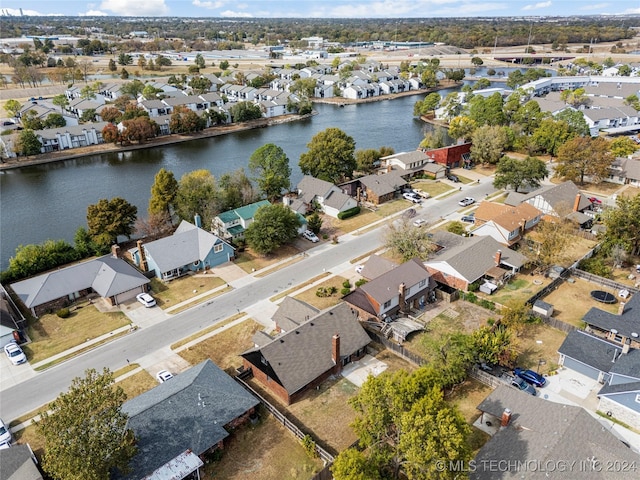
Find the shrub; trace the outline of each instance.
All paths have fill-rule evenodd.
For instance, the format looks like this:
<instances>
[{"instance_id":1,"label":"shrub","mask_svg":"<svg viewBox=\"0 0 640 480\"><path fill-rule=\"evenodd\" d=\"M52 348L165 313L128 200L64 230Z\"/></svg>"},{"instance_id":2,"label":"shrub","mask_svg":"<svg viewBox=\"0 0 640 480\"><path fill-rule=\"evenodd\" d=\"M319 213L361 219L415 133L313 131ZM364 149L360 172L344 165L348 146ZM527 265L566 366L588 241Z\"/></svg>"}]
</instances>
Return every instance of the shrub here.
<instances>
[{"instance_id":1,"label":"shrub","mask_svg":"<svg viewBox=\"0 0 640 480\"><path fill-rule=\"evenodd\" d=\"M315 459L318 455L316 449L316 444L312 437L311 436L307 434L302 438L301 442L303 447L308 456Z\"/></svg>"},{"instance_id":2,"label":"shrub","mask_svg":"<svg viewBox=\"0 0 640 480\"><path fill-rule=\"evenodd\" d=\"M359 206L357 206L350 209L348 209L342 212L338 213L337 218L341 220L349 218L356 215L360 213L360 209L361 210Z\"/></svg>"},{"instance_id":3,"label":"shrub","mask_svg":"<svg viewBox=\"0 0 640 480\"><path fill-rule=\"evenodd\" d=\"M591 257L591 258L580 261L579 266L580 269L592 274L600 276L606 278L611 278L612 274L612 271L610 267L606 265L604 260L600 257Z\"/></svg>"},{"instance_id":4,"label":"shrub","mask_svg":"<svg viewBox=\"0 0 640 480\"><path fill-rule=\"evenodd\" d=\"M482 299L478 304L484 308L491 310L495 310L495 303L492 302L484 299Z\"/></svg>"},{"instance_id":5,"label":"shrub","mask_svg":"<svg viewBox=\"0 0 640 480\"><path fill-rule=\"evenodd\" d=\"M337 287L333 286L329 286L331 287L319 287L316 291L316 296L323 298L331 296L337 292Z\"/></svg>"},{"instance_id":6,"label":"shrub","mask_svg":"<svg viewBox=\"0 0 640 480\"><path fill-rule=\"evenodd\" d=\"M357 281L356 280L355 286L358 287L359 287L367 283L367 280L366 280L362 278Z\"/></svg>"},{"instance_id":7,"label":"shrub","mask_svg":"<svg viewBox=\"0 0 640 480\"><path fill-rule=\"evenodd\" d=\"M70 316L70 312L69 308L65 308L62 308L57 311L56 314L59 318L67 318Z\"/></svg>"},{"instance_id":8,"label":"shrub","mask_svg":"<svg viewBox=\"0 0 640 480\"><path fill-rule=\"evenodd\" d=\"M346 288L351 288L351 284L349 280L348 279L346 280L342 283L342 285L345 289Z\"/></svg>"},{"instance_id":9,"label":"shrub","mask_svg":"<svg viewBox=\"0 0 640 480\"><path fill-rule=\"evenodd\" d=\"M344 296L348 295L351 291L351 289L346 287L341 289L341 295Z\"/></svg>"},{"instance_id":10,"label":"shrub","mask_svg":"<svg viewBox=\"0 0 640 480\"><path fill-rule=\"evenodd\" d=\"M474 282L468 286L468 291L471 292L475 292L479 290L479 284L478 282Z\"/></svg>"},{"instance_id":11,"label":"shrub","mask_svg":"<svg viewBox=\"0 0 640 480\"><path fill-rule=\"evenodd\" d=\"M477 296L473 293L469 293L464 296L464 299L472 303L476 303L477 301Z\"/></svg>"}]
</instances>

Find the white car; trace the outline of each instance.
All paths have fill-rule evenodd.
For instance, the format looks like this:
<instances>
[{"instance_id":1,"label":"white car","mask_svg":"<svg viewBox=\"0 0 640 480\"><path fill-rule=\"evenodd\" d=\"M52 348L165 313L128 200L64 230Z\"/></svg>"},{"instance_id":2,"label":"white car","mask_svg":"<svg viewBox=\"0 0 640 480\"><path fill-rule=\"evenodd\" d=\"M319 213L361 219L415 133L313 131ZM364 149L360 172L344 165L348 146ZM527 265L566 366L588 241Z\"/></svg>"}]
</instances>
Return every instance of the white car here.
<instances>
[{"instance_id":1,"label":"white car","mask_svg":"<svg viewBox=\"0 0 640 480\"><path fill-rule=\"evenodd\" d=\"M6 355L13 365L18 365L26 362L27 358L22 350L14 340L5 345L4 350Z\"/></svg>"},{"instance_id":2,"label":"white car","mask_svg":"<svg viewBox=\"0 0 640 480\"><path fill-rule=\"evenodd\" d=\"M147 293L141 293L136 296L136 299L146 307L149 308L155 306L156 306L156 301L152 296Z\"/></svg>"},{"instance_id":3,"label":"white car","mask_svg":"<svg viewBox=\"0 0 640 480\"><path fill-rule=\"evenodd\" d=\"M426 199L430 198L430 194L420 189L413 189L413 192L425 199Z\"/></svg>"},{"instance_id":4,"label":"white car","mask_svg":"<svg viewBox=\"0 0 640 480\"><path fill-rule=\"evenodd\" d=\"M413 221L413 225L416 227L422 227L427 222L423 219L417 219Z\"/></svg>"},{"instance_id":5,"label":"white car","mask_svg":"<svg viewBox=\"0 0 640 480\"><path fill-rule=\"evenodd\" d=\"M12 435L9 429L4 422L0 418L0 445L8 444L9 446L12 439Z\"/></svg>"},{"instance_id":6,"label":"white car","mask_svg":"<svg viewBox=\"0 0 640 480\"><path fill-rule=\"evenodd\" d=\"M465 197L458 202L460 206L465 206L472 205L474 202L475 204L475 199L474 199L470 197Z\"/></svg>"},{"instance_id":7,"label":"white car","mask_svg":"<svg viewBox=\"0 0 640 480\"><path fill-rule=\"evenodd\" d=\"M302 236L313 243L317 243L319 240L319 239L316 234L309 230L307 230L303 232Z\"/></svg>"},{"instance_id":8,"label":"white car","mask_svg":"<svg viewBox=\"0 0 640 480\"><path fill-rule=\"evenodd\" d=\"M358 265L355 267L355 271L357 274L361 274L362 271L364 267L364 265Z\"/></svg>"},{"instance_id":9,"label":"white car","mask_svg":"<svg viewBox=\"0 0 640 480\"><path fill-rule=\"evenodd\" d=\"M159 382L159 383L163 383L167 381L172 378L173 378L173 376L169 371L165 370L160 370L156 375L156 377Z\"/></svg>"},{"instance_id":10,"label":"white car","mask_svg":"<svg viewBox=\"0 0 640 480\"><path fill-rule=\"evenodd\" d=\"M406 192L408 193L403 193L403 198L410 201L414 203L421 203L422 200L421 199L418 195L412 192Z\"/></svg>"}]
</instances>

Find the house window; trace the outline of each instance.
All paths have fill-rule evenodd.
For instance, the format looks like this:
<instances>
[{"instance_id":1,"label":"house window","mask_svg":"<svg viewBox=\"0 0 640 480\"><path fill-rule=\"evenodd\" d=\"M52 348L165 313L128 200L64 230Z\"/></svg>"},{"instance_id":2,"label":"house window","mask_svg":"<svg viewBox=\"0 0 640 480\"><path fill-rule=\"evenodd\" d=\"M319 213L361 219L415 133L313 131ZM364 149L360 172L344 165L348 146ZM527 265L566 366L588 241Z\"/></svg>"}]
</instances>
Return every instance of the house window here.
<instances>
[{"instance_id":1,"label":"house window","mask_svg":"<svg viewBox=\"0 0 640 480\"><path fill-rule=\"evenodd\" d=\"M421 288L425 286L426 284L426 279L424 279L419 282L419 288Z\"/></svg>"},{"instance_id":2,"label":"house window","mask_svg":"<svg viewBox=\"0 0 640 480\"><path fill-rule=\"evenodd\" d=\"M214 253L219 253L223 251L223 246L222 244L218 244L214 246Z\"/></svg>"},{"instance_id":3,"label":"house window","mask_svg":"<svg viewBox=\"0 0 640 480\"><path fill-rule=\"evenodd\" d=\"M383 306L384 309L388 309L391 305L391 300L390 300L386 302L385 302Z\"/></svg>"}]
</instances>

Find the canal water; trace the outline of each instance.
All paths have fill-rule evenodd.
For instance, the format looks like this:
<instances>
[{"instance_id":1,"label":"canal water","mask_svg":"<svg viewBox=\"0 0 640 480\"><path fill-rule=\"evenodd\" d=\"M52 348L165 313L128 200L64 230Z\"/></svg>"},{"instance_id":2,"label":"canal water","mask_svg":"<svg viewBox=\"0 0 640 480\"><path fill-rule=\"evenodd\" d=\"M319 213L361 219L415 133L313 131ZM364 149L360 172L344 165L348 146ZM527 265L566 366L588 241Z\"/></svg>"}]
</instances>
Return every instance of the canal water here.
<instances>
[{"instance_id":1,"label":"canal water","mask_svg":"<svg viewBox=\"0 0 640 480\"><path fill-rule=\"evenodd\" d=\"M226 172L247 167L250 155L258 148L267 143L277 144L287 153L292 169L292 185L296 184L302 177L298 164L300 155L307 150L307 144L315 134L330 127L338 127L356 140L356 149L391 147L397 152L415 150L430 126L412 117L414 102L424 97L416 95L390 100L341 107L316 103L318 114L309 119L275 126L161 147L127 152L102 154L51 164L0 172L0 269L5 269L17 246L42 242L48 239L62 239L72 242L77 227L86 226L86 207L103 198L122 197L138 207L139 216L146 216L150 190L155 174L163 167L172 171L178 180L185 173L198 169L209 169L216 178ZM449 92L441 91L443 97Z\"/></svg>"}]
</instances>

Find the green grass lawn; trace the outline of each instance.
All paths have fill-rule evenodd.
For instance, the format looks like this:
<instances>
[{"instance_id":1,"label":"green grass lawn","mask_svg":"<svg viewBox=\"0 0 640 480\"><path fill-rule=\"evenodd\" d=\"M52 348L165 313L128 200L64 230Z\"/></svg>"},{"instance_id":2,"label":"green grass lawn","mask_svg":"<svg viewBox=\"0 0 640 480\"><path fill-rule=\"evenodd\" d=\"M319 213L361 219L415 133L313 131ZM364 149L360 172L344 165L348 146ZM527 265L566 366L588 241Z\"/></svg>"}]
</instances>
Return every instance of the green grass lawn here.
<instances>
[{"instance_id":1,"label":"green grass lawn","mask_svg":"<svg viewBox=\"0 0 640 480\"><path fill-rule=\"evenodd\" d=\"M410 207L414 204L404 199L397 199L379 205L376 211L364 209L357 215L344 220L334 219L330 219L334 228L343 233L348 233L378 221L400 211Z\"/></svg>"}]
</instances>

